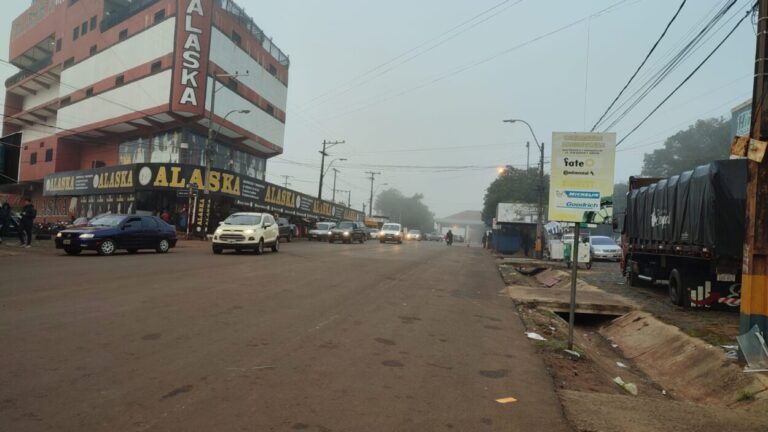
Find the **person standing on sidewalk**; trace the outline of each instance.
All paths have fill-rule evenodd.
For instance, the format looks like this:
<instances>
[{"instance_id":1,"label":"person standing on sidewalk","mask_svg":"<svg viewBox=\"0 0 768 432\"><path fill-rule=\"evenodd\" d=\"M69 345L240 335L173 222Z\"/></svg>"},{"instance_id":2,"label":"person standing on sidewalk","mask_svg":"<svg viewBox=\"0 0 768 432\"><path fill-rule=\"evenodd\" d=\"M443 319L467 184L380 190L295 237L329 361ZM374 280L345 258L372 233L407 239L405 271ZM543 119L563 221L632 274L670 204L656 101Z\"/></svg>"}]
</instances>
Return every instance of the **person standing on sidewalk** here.
<instances>
[{"instance_id":1,"label":"person standing on sidewalk","mask_svg":"<svg viewBox=\"0 0 768 432\"><path fill-rule=\"evenodd\" d=\"M30 199L24 199L25 204L22 210L21 217L21 226L23 234L20 233L20 238L23 247L30 248L31 246L32 234L34 221L36 217L37 212Z\"/></svg>"}]
</instances>

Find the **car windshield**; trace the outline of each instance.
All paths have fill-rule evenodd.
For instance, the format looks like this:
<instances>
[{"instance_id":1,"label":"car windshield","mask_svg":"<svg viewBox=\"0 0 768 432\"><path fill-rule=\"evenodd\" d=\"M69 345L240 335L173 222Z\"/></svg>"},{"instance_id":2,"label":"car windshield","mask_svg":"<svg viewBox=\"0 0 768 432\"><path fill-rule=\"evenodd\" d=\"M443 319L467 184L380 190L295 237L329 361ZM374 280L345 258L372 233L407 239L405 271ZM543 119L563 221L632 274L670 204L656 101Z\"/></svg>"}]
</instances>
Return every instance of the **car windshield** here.
<instances>
[{"instance_id":1,"label":"car windshield","mask_svg":"<svg viewBox=\"0 0 768 432\"><path fill-rule=\"evenodd\" d=\"M261 215L235 214L228 217L223 223L225 225L257 225L261 223L262 217Z\"/></svg>"},{"instance_id":2,"label":"car windshield","mask_svg":"<svg viewBox=\"0 0 768 432\"><path fill-rule=\"evenodd\" d=\"M114 227L119 225L126 217L122 215L106 215L102 216L99 216L91 220L88 224L88 226L101 227Z\"/></svg>"},{"instance_id":3,"label":"car windshield","mask_svg":"<svg viewBox=\"0 0 768 432\"><path fill-rule=\"evenodd\" d=\"M608 237L604 237L598 236L596 237L592 237L591 236L590 241L592 245L600 245L613 246L617 246L615 242L610 238Z\"/></svg>"},{"instance_id":4,"label":"car windshield","mask_svg":"<svg viewBox=\"0 0 768 432\"><path fill-rule=\"evenodd\" d=\"M338 228L343 229L350 229L354 228L354 223L352 222L343 222L339 224Z\"/></svg>"},{"instance_id":5,"label":"car windshield","mask_svg":"<svg viewBox=\"0 0 768 432\"><path fill-rule=\"evenodd\" d=\"M412 229L411 234L420 234L420 231L418 230L413 230Z\"/></svg>"},{"instance_id":6,"label":"car windshield","mask_svg":"<svg viewBox=\"0 0 768 432\"><path fill-rule=\"evenodd\" d=\"M318 223L315 227L319 230L328 230L332 228L332 224L330 223Z\"/></svg>"},{"instance_id":7,"label":"car windshield","mask_svg":"<svg viewBox=\"0 0 768 432\"><path fill-rule=\"evenodd\" d=\"M400 225L396 224L385 224L384 226L383 224L382 230L391 231L400 231Z\"/></svg>"}]
</instances>

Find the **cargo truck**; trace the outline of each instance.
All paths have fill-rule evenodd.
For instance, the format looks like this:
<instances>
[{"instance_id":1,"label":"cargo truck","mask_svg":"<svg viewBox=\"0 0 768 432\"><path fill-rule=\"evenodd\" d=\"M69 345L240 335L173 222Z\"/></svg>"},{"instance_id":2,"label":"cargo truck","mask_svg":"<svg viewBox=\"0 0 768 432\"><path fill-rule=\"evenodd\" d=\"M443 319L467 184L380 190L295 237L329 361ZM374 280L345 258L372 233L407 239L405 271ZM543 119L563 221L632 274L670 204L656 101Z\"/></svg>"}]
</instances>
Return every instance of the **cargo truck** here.
<instances>
[{"instance_id":1,"label":"cargo truck","mask_svg":"<svg viewBox=\"0 0 768 432\"><path fill-rule=\"evenodd\" d=\"M747 177L747 160L716 161L665 179L654 179L630 177L627 204L622 232L622 253L621 268L630 286L657 283L666 284L670 300L679 306L710 307L720 304L737 308L740 304L740 288L745 229L745 212Z\"/></svg>"}]
</instances>

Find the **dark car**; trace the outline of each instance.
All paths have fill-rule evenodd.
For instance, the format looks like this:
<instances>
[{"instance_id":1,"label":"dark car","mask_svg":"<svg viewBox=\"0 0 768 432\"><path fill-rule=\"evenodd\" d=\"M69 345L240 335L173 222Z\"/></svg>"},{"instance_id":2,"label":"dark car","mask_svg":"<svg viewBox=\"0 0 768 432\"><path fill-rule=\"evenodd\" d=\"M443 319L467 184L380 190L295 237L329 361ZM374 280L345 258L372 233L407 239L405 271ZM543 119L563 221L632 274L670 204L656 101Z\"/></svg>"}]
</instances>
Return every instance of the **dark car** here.
<instances>
[{"instance_id":1,"label":"dark car","mask_svg":"<svg viewBox=\"0 0 768 432\"><path fill-rule=\"evenodd\" d=\"M366 227L361 223L349 221L343 221L336 227L332 229L329 238L329 243L334 243L338 241L345 243L351 243L355 241L358 241L363 244L367 239L368 233Z\"/></svg>"},{"instance_id":2,"label":"dark car","mask_svg":"<svg viewBox=\"0 0 768 432\"><path fill-rule=\"evenodd\" d=\"M295 225L290 223L287 218L277 218L277 222L279 230L279 238L287 240L285 241L290 242L293 240L295 233Z\"/></svg>"},{"instance_id":3,"label":"dark car","mask_svg":"<svg viewBox=\"0 0 768 432\"><path fill-rule=\"evenodd\" d=\"M133 215L103 215L93 219L84 227L64 230L58 233L55 239L56 249L63 249L68 255L78 255L84 250L93 250L102 255L112 255L117 249L123 249L135 254L139 249L152 249L160 253L166 253L171 248L175 247L177 240L174 227L166 223L158 217Z\"/></svg>"}]
</instances>

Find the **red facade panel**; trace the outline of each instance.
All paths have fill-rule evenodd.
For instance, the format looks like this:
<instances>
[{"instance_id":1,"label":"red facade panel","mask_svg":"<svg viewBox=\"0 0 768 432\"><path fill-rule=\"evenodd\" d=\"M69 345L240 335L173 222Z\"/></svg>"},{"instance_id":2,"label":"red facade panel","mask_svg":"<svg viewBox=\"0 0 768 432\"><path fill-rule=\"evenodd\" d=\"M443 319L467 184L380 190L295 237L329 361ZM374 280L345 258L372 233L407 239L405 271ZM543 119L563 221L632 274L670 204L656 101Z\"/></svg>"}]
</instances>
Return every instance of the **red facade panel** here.
<instances>
[{"instance_id":1,"label":"red facade panel","mask_svg":"<svg viewBox=\"0 0 768 432\"><path fill-rule=\"evenodd\" d=\"M205 111L205 103L210 45L212 16L213 12L213 0L179 0L176 35L175 64L172 83L171 110L177 112L185 112L196 115L202 115Z\"/></svg>"}]
</instances>

